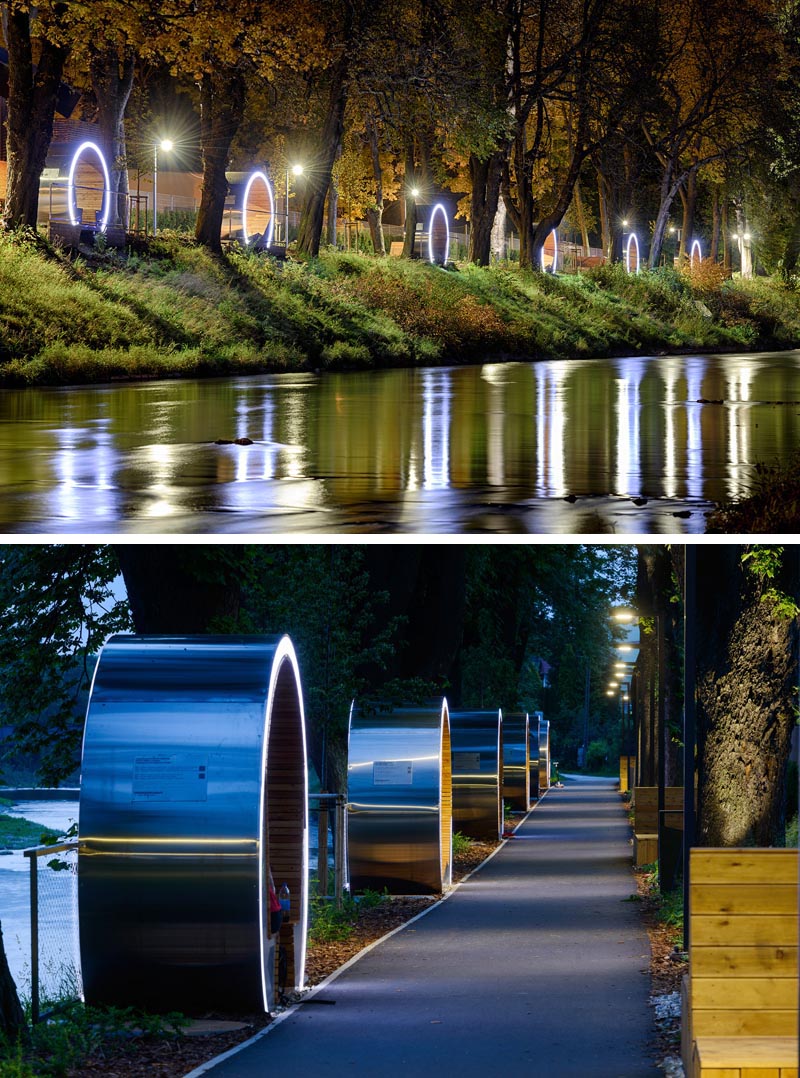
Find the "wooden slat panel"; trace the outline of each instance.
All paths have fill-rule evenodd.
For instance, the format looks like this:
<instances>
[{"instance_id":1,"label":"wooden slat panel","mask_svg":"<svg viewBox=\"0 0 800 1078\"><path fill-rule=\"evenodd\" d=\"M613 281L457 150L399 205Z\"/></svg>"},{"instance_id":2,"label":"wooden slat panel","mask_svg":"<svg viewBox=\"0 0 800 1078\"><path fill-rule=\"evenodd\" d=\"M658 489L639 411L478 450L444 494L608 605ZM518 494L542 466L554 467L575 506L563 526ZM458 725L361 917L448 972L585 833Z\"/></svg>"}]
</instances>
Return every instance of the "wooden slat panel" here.
<instances>
[{"instance_id":1,"label":"wooden slat panel","mask_svg":"<svg viewBox=\"0 0 800 1078\"><path fill-rule=\"evenodd\" d=\"M769 976L774 977L797 977L797 947L751 946L729 947L692 947L690 953L690 966L693 977L728 975L747 977Z\"/></svg>"},{"instance_id":2,"label":"wooden slat panel","mask_svg":"<svg viewBox=\"0 0 800 1078\"><path fill-rule=\"evenodd\" d=\"M694 1008L692 1029L695 1039L702 1037L725 1036L737 1037L752 1036L778 1037L783 1036L797 1036L797 1010L776 1011L768 1010L707 1010Z\"/></svg>"},{"instance_id":3,"label":"wooden slat panel","mask_svg":"<svg viewBox=\"0 0 800 1078\"><path fill-rule=\"evenodd\" d=\"M763 882L792 884L797 885L798 872L797 849L715 849L693 848L690 852L690 878L693 883L725 883L733 881L740 883L758 883Z\"/></svg>"},{"instance_id":4,"label":"wooden slat panel","mask_svg":"<svg viewBox=\"0 0 800 1078\"><path fill-rule=\"evenodd\" d=\"M780 1078L780 1069L768 1067L743 1067L741 1071L742 1078Z\"/></svg>"},{"instance_id":5,"label":"wooden slat panel","mask_svg":"<svg viewBox=\"0 0 800 1078\"><path fill-rule=\"evenodd\" d=\"M733 946L746 941L756 945L777 945L796 946L798 942L798 921L796 915L776 915L764 916L754 914L745 916L726 916L696 915L691 920L691 940L698 946L718 945Z\"/></svg>"},{"instance_id":6,"label":"wooden slat panel","mask_svg":"<svg viewBox=\"0 0 800 1078\"><path fill-rule=\"evenodd\" d=\"M796 1037L780 1036L748 1036L737 1038L722 1036L698 1036L695 1043L694 1055L704 1066L731 1067L790 1067L796 1064L798 1046Z\"/></svg>"},{"instance_id":7,"label":"wooden slat panel","mask_svg":"<svg viewBox=\"0 0 800 1078\"><path fill-rule=\"evenodd\" d=\"M782 1067L780 1070L780 1078L798 1078L798 1067Z\"/></svg>"},{"instance_id":8,"label":"wooden slat panel","mask_svg":"<svg viewBox=\"0 0 800 1078\"><path fill-rule=\"evenodd\" d=\"M691 999L694 1007L700 1009L757 1009L792 1010L797 1002L798 986L794 977L754 978L739 977L734 980L726 976L721 978L693 977L691 987Z\"/></svg>"},{"instance_id":9,"label":"wooden slat panel","mask_svg":"<svg viewBox=\"0 0 800 1078\"><path fill-rule=\"evenodd\" d=\"M775 883L757 883L737 885L730 883L699 883L694 878L690 887L690 908L694 916L705 914L714 915L742 915L746 914L765 915L779 914L796 915L798 904L797 885L779 885Z\"/></svg>"}]
</instances>

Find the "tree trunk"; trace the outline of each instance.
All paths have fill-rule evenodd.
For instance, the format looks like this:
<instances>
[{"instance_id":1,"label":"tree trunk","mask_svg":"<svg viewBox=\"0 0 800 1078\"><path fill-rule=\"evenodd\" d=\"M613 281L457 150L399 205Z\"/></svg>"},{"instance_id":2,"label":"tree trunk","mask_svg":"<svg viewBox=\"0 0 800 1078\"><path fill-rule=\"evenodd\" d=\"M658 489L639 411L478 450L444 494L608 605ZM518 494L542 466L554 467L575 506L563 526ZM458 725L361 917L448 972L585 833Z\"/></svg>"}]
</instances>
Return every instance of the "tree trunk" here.
<instances>
[{"instance_id":1,"label":"tree trunk","mask_svg":"<svg viewBox=\"0 0 800 1078\"><path fill-rule=\"evenodd\" d=\"M581 237L582 246L586 255L589 253L589 238L584 209L580 183L578 180L575 185L574 194L574 199Z\"/></svg>"},{"instance_id":2,"label":"tree trunk","mask_svg":"<svg viewBox=\"0 0 800 1078\"><path fill-rule=\"evenodd\" d=\"M235 623L240 609L243 579L247 570L247 548L189 547L174 545L141 546L120 544L115 549L127 590L136 631L145 634L156 633L173 634L218 631Z\"/></svg>"},{"instance_id":3,"label":"tree trunk","mask_svg":"<svg viewBox=\"0 0 800 1078\"><path fill-rule=\"evenodd\" d=\"M37 225L40 181L52 137L56 104L64 64L69 52L68 44L55 45L46 39L41 39L37 65L34 69L30 22L32 16L16 7L8 11L6 32L9 63L7 144L8 166L4 223L7 228L26 226L35 229ZM66 11L66 4L56 4L52 13L56 27L62 22Z\"/></svg>"},{"instance_id":4,"label":"tree trunk","mask_svg":"<svg viewBox=\"0 0 800 1078\"><path fill-rule=\"evenodd\" d=\"M474 263L485 266L490 264L492 251L492 234L498 209L503 161L503 151L497 151L489 157L481 160L472 154L468 163L472 182L470 213L470 224L469 259Z\"/></svg>"},{"instance_id":5,"label":"tree trunk","mask_svg":"<svg viewBox=\"0 0 800 1078\"><path fill-rule=\"evenodd\" d=\"M332 178L328 193L327 208L327 223L326 238L327 242L331 247L336 248L338 243L338 210L339 194L337 182Z\"/></svg>"},{"instance_id":6,"label":"tree trunk","mask_svg":"<svg viewBox=\"0 0 800 1078\"><path fill-rule=\"evenodd\" d=\"M374 253L381 257L386 255L386 248L382 222L384 206L383 181L379 147L377 125L371 116L367 122L371 159L375 184L375 201L373 206L368 208L367 213Z\"/></svg>"},{"instance_id":7,"label":"tree trunk","mask_svg":"<svg viewBox=\"0 0 800 1078\"><path fill-rule=\"evenodd\" d=\"M713 188L712 197L712 234L709 254L710 260L717 262L719 255L719 247L721 224L720 189L719 185L715 184Z\"/></svg>"},{"instance_id":8,"label":"tree trunk","mask_svg":"<svg viewBox=\"0 0 800 1078\"><path fill-rule=\"evenodd\" d=\"M798 650L798 618L781 615L769 587L777 588L797 600L800 595L800 556L795 546L778 555L780 567L777 577L762 583L742 559L748 548L730 544L698 548L697 582L697 714L699 775L698 796L700 823L697 844L709 846L769 846L781 843L784 823L785 776L794 721Z\"/></svg>"},{"instance_id":9,"label":"tree trunk","mask_svg":"<svg viewBox=\"0 0 800 1078\"><path fill-rule=\"evenodd\" d=\"M226 172L231 144L242 121L245 101L245 77L237 70L221 66L218 70L203 77L200 94L201 102L200 124L203 162L203 184L195 231L196 240L214 252L221 252L221 234L228 187Z\"/></svg>"},{"instance_id":10,"label":"tree trunk","mask_svg":"<svg viewBox=\"0 0 800 1078\"><path fill-rule=\"evenodd\" d=\"M22 1008L20 1004L16 986L11 974L6 957L1 926L0 927L0 1036L13 1046L21 1038L27 1034L27 1028Z\"/></svg>"},{"instance_id":11,"label":"tree trunk","mask_svg":"<svg viewBox=\"0 0 800 1078\"><path fill-rule=\"evenodd\" d=\"M725 197L722 203L721 214L723 249L723 266L729 275L732 267L729 228L728 201Z\"/></svg>"},{"instance_id":12,"label":"tree trunk","mask_svg":"<svg viewBox=\"0 0 800 1078\"><path fill-rule=\"evenodd\" d=\"M135 63L133 52L127 49L123 50L121 56L114 47L99 52L93 48L90 63L91 78L98 105L98 124L101 136L101 144L108 161L110 178L110 201L109 224L128 226L128 179L124 116L133 86Z\"/></svg>"},{"instance_id":13,"label":"tree trunk","mask_svg":"<svg viewBox=\"0 0 800 1078\"><path fill-rule=\"evenodd\" d=\"M327 112L320 138L319 151L308 170L307 181L307 194L298 230L297 251L313 257L318 256L323 225L325 201L330 184L333 166L340 151L348 92L347 79L349 68L349 55L345 53L334 69L329 95Z\"/></svg>"},{"instance_id":14,"label":"tree trunk","mask_svg":"<svg viewBox=\"0 0 800 1078\"><path fill-rule=\"evenodd\" d=\"M415 169L415 159L413 139L406 144L405 157L404 184L405 218L402 257L407 258L413 258L415 253L415 247L417 214L416 197L411 193L411 189L414 185Z\"/></svg>"}]
</instances>

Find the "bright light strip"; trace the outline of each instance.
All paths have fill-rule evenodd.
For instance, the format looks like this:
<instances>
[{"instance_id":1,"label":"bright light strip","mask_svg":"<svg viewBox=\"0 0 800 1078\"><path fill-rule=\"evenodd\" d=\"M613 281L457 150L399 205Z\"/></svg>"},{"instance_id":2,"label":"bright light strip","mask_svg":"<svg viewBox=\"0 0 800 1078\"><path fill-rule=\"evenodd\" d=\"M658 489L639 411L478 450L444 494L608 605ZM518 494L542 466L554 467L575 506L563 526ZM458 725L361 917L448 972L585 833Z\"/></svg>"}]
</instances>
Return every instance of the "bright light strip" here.
<instances>
[{"instance_id":1,"label":"bright light strip","mask_svg":"<svg viewBox=\"0 0 800 1078\"><path fill-rule=\"evenodd\" d=\"M110 178L105 159L100 149L94 142L86 141L79 146L74 155L70 167L67 186L67 195L68 209L71 225L79 224L77 217L75 199L74 180L78 162L83 153L90 150L96 154L101 164L104 178L102 219L100 227L101 231L105 231L110 210Z\"/></svg>"},{"instance_id":2,"label":"bright light strip","mask_svg":"<svg viewBox=\"0 0 800 1078\"><path fill-rule=\"evenodd\" d=\"M692 244L690 254L690 268L694 265L695 252L698 262L702 261L702 254L701 245L699 239L695 239Z\"/></svg>"},{"instance_id":3,"label":"bright light strip","mask_svg":"<svg viewBox=\"0 0 800 1078\"><path fill-rule=\"evenodd\" d=\"M446 210L443 204L437 203L433 208L429 219L428 230L428 244L429 262L432 264L437 264L433 254L432 232L434 222L437 212L441 212L445 224L446 236L445 252L442 264L446 264L449 258L450 233Z\"/></svg>"},{"instance_id":4,"label":"bright light strip","mask_svg":"<svg viewBox=\"0 0 800 1078\"><path fill-rule=\"evenodd\" d=\"M269 223L265 243L268 248L272 243L274 229L275 207L272 187L266 173L260 170L256 170L249 176L244 193L242 207L242 225L244 241L246 245L250 243L250 238L247 225L247 203L253 184L258 180L262 181L266 189L269 202Z\"/></svg>"},{"instance_id":5,"label":"bright light strip","mask_svg":"<svg viewBox=\"0 0 800 1078\"><path fill-rule=\"evenodd\" d=\"M635 233L631 232L629 235L626 247L626 268L627 272L634 272L638 274L640 269L640 260L638 239ZM636 255L636 266L635 271L631 271L631 245L635 243Z\"/></svg>"},{"instance_id":6,"label":"bright light strip","mask_svg":"<svg viewBox=\"0 0 800 1078\"><path fill-rule=\"evenodd\" d=\"M556 274L558 251L557 232L554 228L550 234L553 239L553 259L550 270L552 274ZM545 249L543 244L540 253L541 272L547 272L545 265Z\"/></svg>"},{"instance_id":7,"label":"bright light strip","mask_svg":"<svg viewBox=\"0 0 800 1078\"><path fill-rule=\"evenodd\" d=\"M269 721L272 715L277 681L284 662L289 662L294 674L300 712L301 732L303 744L303 761L307 760L304 706L299 670L293 646L288 636L284 636L277 646L273 659L266 707L261 760L259 798L259 841L263 840L265 827L266 771L269 736ZM300 902L301 913L300 928L301 932L299 957L295 951L296 982L301 988L304 983L307 936L308 855L309 836L308 831L308 768L304 767L304 815ZM270 1013L265 946L268 903L265 874L265 860L261 849L259 859L259 895L260 958L264 1012Z\"/></svg>"}]
</instances>

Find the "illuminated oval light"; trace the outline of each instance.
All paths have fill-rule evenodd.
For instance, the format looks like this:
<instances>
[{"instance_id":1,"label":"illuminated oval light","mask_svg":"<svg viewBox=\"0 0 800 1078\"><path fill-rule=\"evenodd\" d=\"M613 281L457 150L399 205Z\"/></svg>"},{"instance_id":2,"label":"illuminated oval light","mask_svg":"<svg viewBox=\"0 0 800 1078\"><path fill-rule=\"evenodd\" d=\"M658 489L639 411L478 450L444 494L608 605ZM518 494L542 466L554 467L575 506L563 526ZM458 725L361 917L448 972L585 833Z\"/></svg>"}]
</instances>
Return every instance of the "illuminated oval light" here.
<instances>
[{"instance_id":1,"label":"illuminated oval light","mask_svg":"<svg viewBox=\"0 0 800 1078\"><path fill-rule=\"evenodd\" d=\"M635 233L631 232L629 235L626 247L626 268L628 273L633 272L638 273L640 269L640 260L638 239ZM635 271L631 269L631 246L635 244L635 254L636 258L635 267Z\"/></svg>"},{"instance_id":2,"label":"illuminated oval light","mask_svg":"<svg viewBox=\"0 0 800 1078\"><path fill-rule=\"evenodd\" d=\"M557 259L558 255L557 232L554 228L550 234L553 241L553 256L550 271L552 274L556 274ZM545 264L545 247L543 244L540 254L541 272L547 272Z\"/></svg>"},{"instance_id":3,"label":"illuminated oval light","mask_svg":"<svg viewBox=\"0 0 800 1078\"><path fill-rule=\"evenodd\" d=\"M432 209L429 221L428 230L428 248L429 260L431 264L445 265L449 257L449 250L450 236L446 210L443 204L437 203ZM444 254L442 258L435 257L434 248L434 229L436 218L440 212L444 226L444 235L445 239L444 248ZM439 226L439 232L441 232L441 226Z\"/></svg>"},{"instance_id":4,"label":"illuminated oval light","mask_svg":"<svg viewBox=\"0 0 800 1078\"><path fill-rule=\"evenodd\" d=\"M702 262L702 254L701 245L699 239L695 239L692 244L690 255L690 268L694 267L693 266L696 255L698 262Z\"/></svg>"},{"instance_id":5,"label":"illuminated oval light","mask_svg":"<svg viewBox=\"0 0 800 1078\"><path fill-rule=\"evenodd\" d=\"M85 151L93 151L99 159L102 169L104 181L102 211L102 218L100 226L101 231L105 231L107 225L110 208L111 195L110 188L110 177L105 159L100 149L94 142L86 141L79 146L72 159L68 176L67 195L69 218L72 225L78 225L77 211L74 180L78 161Z\"/></svg>"},{"instance_id":6,"label":"illuminated oval light","mask_svg":"<svg viewBox=\"0 0 800 1078\"><path fill-rule=\"evenodd\" d=\"M244 241L247 246L250 240L247 224L247 202L254 183L259 180L263 183L266 189L269 203L269 224L265 239L265 246L269 247L272 243L274 225L275 209L274 198L271 184L265 172L258 170L250 174L245 188L242 207L242 225Z\"/></svg>"}]
</instances>

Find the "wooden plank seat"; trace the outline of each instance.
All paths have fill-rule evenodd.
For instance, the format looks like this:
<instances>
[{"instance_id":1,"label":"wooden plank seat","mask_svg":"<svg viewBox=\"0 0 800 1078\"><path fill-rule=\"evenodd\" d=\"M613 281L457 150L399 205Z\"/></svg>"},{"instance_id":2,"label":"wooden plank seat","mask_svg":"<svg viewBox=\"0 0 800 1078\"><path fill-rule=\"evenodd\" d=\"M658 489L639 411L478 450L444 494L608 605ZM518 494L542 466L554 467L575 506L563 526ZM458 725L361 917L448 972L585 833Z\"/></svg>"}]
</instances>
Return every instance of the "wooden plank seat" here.
<instances>
[{"instance_id":1,"label":"wooden plank seat","mask_svg":"<svg viewBox=\"0 0 800 1078\"><path fill-rule=\"evenodd\" d=\"M655 862L658 857L658 787L636 786L633 792L634 830L634 865L638 867ZM683 805L683 787L665 787L664 794L665 810L671 813L682 813Z\"/></svg>"},{"instance_id":2,"label":"wooden plank seat","mask_svg":"<svg viewBox=\"0 0 800 1078\"><path fill-rule=\"evenodd\" d=\"M792 1037L766 1036L732 1037L710 1036L697 1039L694 1043L692 1078L798 1078L797 1039Z\"/></svg>"},{"instance_id":3,"label":"wooden plank seat","mask_svg":"<svg viewBox=\"0 0 800 1078\"><path fill-rule=\"evenodd\" d=\"M686 1074L714 1078L797 1078L798 986L797 849L691 849L690 854L690 938L689 971L682 984L682 1055Z\"/></svg>"}]
</instances>

